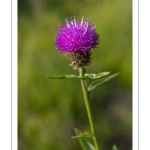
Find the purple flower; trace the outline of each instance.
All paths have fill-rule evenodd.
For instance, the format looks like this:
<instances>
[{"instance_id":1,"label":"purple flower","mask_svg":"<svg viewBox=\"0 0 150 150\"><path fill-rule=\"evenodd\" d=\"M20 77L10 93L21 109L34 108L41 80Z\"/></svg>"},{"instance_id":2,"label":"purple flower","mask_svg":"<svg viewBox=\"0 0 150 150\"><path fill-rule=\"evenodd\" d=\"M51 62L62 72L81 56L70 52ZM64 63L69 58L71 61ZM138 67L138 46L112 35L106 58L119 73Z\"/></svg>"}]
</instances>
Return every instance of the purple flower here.
<instances>
[{"instance_id":1,"label":"purple flower","mask_svg":"<svg viewBox=\"0 0 150 150\"><path fill-rule=\"evenodd\" d=\"M56 42L56 48L61 52L71 53L72 52L82 52L85 54L88 52L90 52L92 48L96 48L96 44L97 46L100 42L99 41L99 35L96 33L95 28L97 27L92 24L91 26L90 23L90 19L87 19L87 21L83 22L83 16L81 20L81 21L78 22L77 23L75 18L69 22L68 19L65 19L66 23L66 27L65 25L64 27L60 25L60 31L57 35Z\"/></svg>"},{"instance_id":2,"label":"purple flower","mask_svg":"<svg viewBox=\"0 0 150 150\"><path fill-rule=\"evenodd\" d=\"M92 48L96 48L96 44L97 46L100 42L99 39L99 35L95 32L96 26L93 25L95 24L90 25L90 19L87 19L87 21L83 22L83 16L81 20L81 21L76 22L76 19L72 20L69 22L67 18L66 21L66 26L64 26L64 27L60 25L60 31L61 32L57 33L57 36L55 45L57 49L61 52L65 52L68 56L69 59L71 63L70 65L75 69L83 68L87 66L90 62L91 50Z\"/></svg>"}]
</instances>

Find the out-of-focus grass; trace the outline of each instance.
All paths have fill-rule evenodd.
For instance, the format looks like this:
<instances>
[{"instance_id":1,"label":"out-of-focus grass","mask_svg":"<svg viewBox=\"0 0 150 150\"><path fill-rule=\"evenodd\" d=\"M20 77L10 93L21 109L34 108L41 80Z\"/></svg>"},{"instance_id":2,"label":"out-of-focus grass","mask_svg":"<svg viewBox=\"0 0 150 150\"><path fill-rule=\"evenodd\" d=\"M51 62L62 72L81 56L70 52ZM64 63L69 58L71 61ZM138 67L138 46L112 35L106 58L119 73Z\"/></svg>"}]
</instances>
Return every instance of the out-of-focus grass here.
<instances>
[{"instance_id":1,"label":"out-of-focus grass","mask_svg":"<svg viewBox=\"0 0 150 150\"><path fill-rule=\"evenodd\" d=\"M38 1L33 0L29 1L19 1L18 30L18 150L52 150L81 149L77 141L69 138L74 135L73 128L78 127L81 131L90 130L81 90L80 83L78 80L48 80L45 75L74 74L72 73L78 74L78 71L73 70L69 65L68 67L69 62L66 56L59 54L55 47L56 32L52 29L58 30L58 23L65 24L65 17L74 15L78 18L83 16L87 17L91 17L91 21L97 26L97 31L100 35L101 44L93 51L92 58L92 62L87 69L87 72L100 72L105 71L120 72L120 75L111 81L100 86L90 95L90 99L100 147L105 150L111 149L112 145L115 144L122 150L131 149L132 145L132 5L130 0L116 0L112 1L108 0L96 1L98 0L76 1L70 0L60 1Z\"/></svg>"}]
</instances>

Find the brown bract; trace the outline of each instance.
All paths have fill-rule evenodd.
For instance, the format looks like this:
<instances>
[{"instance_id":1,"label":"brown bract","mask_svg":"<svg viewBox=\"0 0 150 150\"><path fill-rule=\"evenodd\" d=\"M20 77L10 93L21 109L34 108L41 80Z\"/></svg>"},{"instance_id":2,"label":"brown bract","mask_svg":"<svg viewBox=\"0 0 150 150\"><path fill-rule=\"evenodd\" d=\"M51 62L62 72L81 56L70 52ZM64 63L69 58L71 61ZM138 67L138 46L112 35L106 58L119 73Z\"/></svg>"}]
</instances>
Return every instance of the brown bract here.
<instances>
[{"instance_id":1,"label":"brown bract","mask_svg":"<svg viewBox=\"0 0 150 150\"><path fill-rule=\"evenodd\" d=\"M90 59L91 53L89 52L85 54L83 52L79 51L76 52L72 52L67 54L69 59L71 63L70 66L71 66L75 69L84 68L88 65L90 64L91 58Z\"/></svg>"}]
</instances>

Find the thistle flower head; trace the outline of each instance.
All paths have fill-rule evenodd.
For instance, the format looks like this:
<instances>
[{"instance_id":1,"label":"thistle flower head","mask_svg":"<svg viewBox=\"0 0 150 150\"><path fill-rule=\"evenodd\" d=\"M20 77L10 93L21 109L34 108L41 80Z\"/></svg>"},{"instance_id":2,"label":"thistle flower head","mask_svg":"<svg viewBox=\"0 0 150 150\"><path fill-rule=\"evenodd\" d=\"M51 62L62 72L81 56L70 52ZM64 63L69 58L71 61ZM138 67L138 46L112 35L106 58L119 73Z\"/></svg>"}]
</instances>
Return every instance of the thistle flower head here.
<instances>
[{"instance_id":1,"label":"thistle flower head","mask_svg":"<svg viewBox=\"0 0 150 150\"><path fill-rule=\"evenodd\" d=\"M69 55L68 56L71 62L71 67L72 65L75 69L78 68L82 68L88 65L90 61L90 53L92 48L96 48L96 44L97 46L100 42L99 41L99 35L98 35L95 30L96 28L93 23L91 26L90 21L90 19L86 19L88 20L84 22L82 17L81 21L79 21L77 22L75 18L69 22L67 18L65 21L66 21L66 26L62 27L64 26L59 25L60 29L60 31L57 35L55 46L60 52L64 52ZM84 61L80 60L75 60L78 59L82 58L85 57ZM76 65L77 61L81 63ZM85 59L89 59L87 60L85 60ZM84 53L84 56L83 55Z\"/></svg>"}]
</instances>

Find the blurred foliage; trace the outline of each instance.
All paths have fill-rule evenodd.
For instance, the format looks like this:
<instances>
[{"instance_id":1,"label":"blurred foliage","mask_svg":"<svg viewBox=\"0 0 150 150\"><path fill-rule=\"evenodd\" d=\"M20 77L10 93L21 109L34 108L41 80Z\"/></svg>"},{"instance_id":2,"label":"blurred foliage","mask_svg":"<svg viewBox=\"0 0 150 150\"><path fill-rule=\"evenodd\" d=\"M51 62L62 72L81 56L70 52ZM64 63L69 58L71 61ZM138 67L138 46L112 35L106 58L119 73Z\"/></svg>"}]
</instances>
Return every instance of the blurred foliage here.
<instances>
[{"instance_id":1,"label":"blurred foliage","mask_svg":"<svg viewBox=\"0 0 150 150\"><path fill-rule=\"evenodd\" d=\"M53 76L63 74L78 74L78 71L74 70L68 65L69 61L64 54L59 54L55 47L55 42L56 34L54 30L59 31L58 25L60 21L63 26L65 23L64 19L75 15L77 19L83 17L90 17L92 22L97 26L97 31L100 35L101 42L97 49L93 50L92 58L92 62L87 69L87 73L95 73L107 71L111 71L113 73L120 72L120 75L108 82L100 86L90 94L90 101L99 142L100 148L104 150L111 150L114 143L121 150L130 150L132 147L132 1L130 0L81 0L22 0L18 0L18 150L74 150L81 149L77 140L70 140L74 133L73 129L76 127L83 131L87 130L90 131L82 93L80 83L78 79L60 80L50 80L46 78L46 74ZM90 79L87 81L90 83Z\"/></svg>"}]
</instances>

